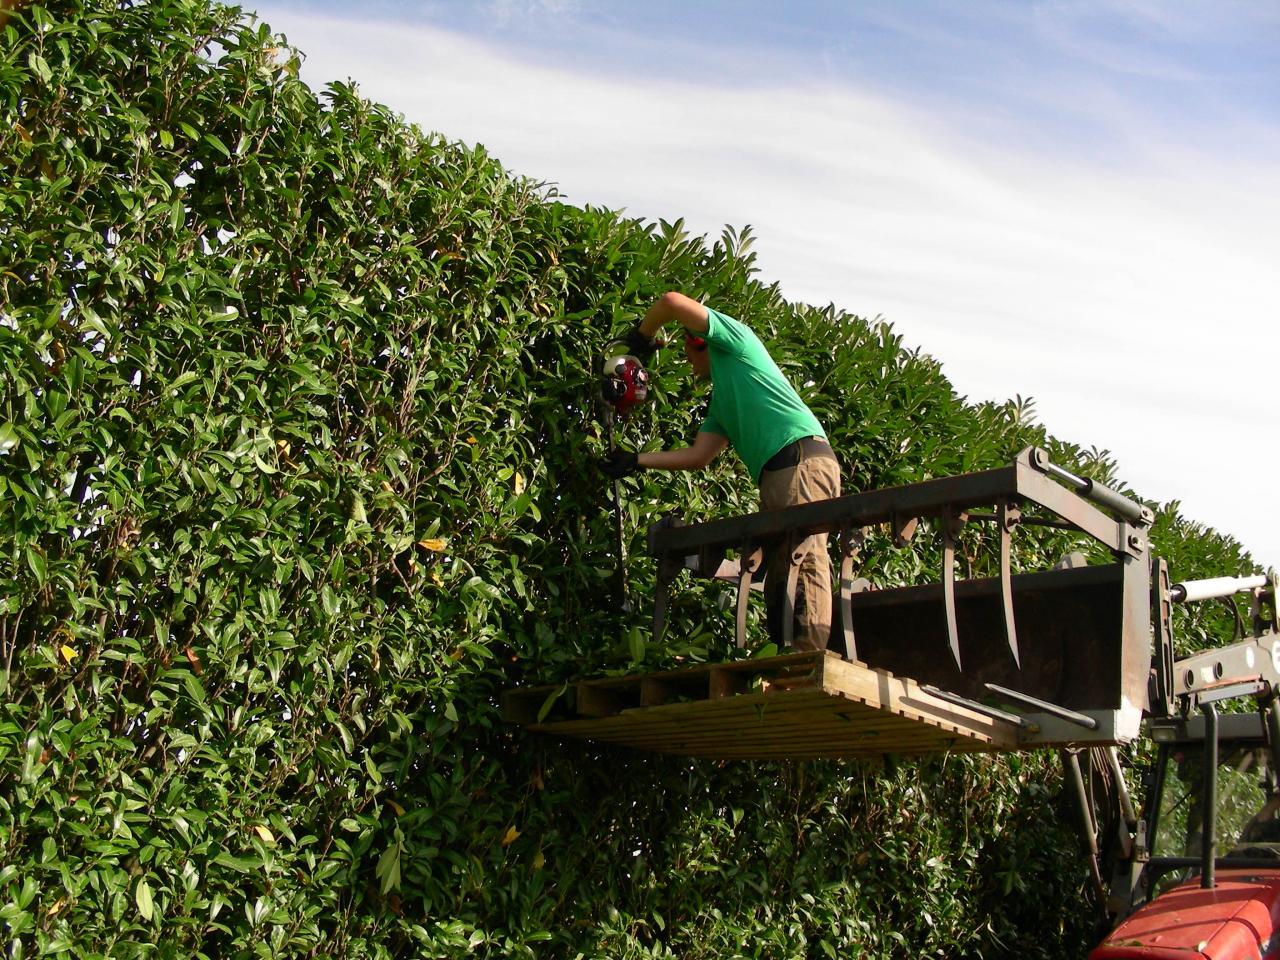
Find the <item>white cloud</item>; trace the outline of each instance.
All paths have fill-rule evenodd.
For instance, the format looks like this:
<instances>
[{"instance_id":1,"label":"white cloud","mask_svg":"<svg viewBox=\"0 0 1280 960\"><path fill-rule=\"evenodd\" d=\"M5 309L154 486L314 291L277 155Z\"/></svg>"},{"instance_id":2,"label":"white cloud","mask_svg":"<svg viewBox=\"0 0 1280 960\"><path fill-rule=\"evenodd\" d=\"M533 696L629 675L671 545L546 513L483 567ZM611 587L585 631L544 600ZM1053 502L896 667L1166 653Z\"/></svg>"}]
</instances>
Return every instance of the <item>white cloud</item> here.
<instances>
[{"instance_id":1,"label":"white cloud","mask_svg":"<svg viewBox=\"0 0 1280 960\"><path fill-rule=\"evenodd\" d=\"M575 11L581 7L579 0L489 0L484 6L486 16L501 26L525 19L562 16Z\"/></svg>"},{"instance_id":2,"label":"white cloud","mask_svg":"<svg viewBox=\"0 0 1280 960\"><path fill-rule=\"evenodd\" d=\"M1123 103L1110 108L1129 118L1127 135L1146 146L1142 168L1088 167L1080 159L1051 161L1015 145L974 143L959 117L938 117L848 89L762 84L750 90L675 82L644 84L516 61L491 47L428 27L295 18L266 9L263 16L309 54L304 74L313 85L353 75L365 94L452 138L481 142L516 172L557 182L571 201L626 208L632 216L685 220L697 232L717 233L724 223L754 225L761 267L793 299L836 304L863 315L884 315L906 338L939 358L960 391L978 399L1034 395L1039 415L1056 436L1113 451L1125 477L1142 496L1182 500L1186 515L1234 535L1263 562L1280 566L1280 513L1269 508L1270 482L1280 464L1270 433L1280 291L1280 173L1233 158L1229 146L1191 150L1156 127L1138 128Z\"/></svg>"}]
</instances>

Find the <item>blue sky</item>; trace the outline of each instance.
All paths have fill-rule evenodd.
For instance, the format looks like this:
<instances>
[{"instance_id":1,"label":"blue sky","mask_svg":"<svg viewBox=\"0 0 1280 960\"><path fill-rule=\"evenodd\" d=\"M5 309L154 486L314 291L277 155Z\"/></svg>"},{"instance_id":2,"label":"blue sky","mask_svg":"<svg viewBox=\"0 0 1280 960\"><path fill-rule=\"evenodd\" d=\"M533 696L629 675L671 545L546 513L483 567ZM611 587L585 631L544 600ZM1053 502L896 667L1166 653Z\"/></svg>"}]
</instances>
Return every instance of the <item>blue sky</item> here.
<instances>
[{"instance_id":1,"label":"blue sky","mask_svg":"<svg viewBox=\"0 0 1280 960\"><path fill-rule=\"evenodd\" d=\"M1128 482L1145 498L1182 501L1186 515L1236 536L1265 564L1280 566L1280 512L1267 505L1280 457L1273 441L1280 299L1280 3L1099 2L706 2L559 0L339 4L330 0L273 0L255 9L308 55L302 76L315 87L353 77L366 95L451 138L483 143L514 172L556 183L570 201L618 208L648 219L683 217L695 232L717 234L724 224L753 225L762 274L791 298L888 319L907 340L937 357L959 390L975 400L1033 396L1041 420L1061 438L1113 451Z\"/></svg>"},{"instance_id":2,"label":"blue sky","mask_svg":"<svg viewBox=\"0 0 1280 960\"><path fill-rule=\"evenodd\" d=\"M677 78L715 84L771 86L775 84L861 86L998 128L1002 124L1050 150L1082 148L1075 138L1116 132L1110 123L1118 111L1154 121L1192 137L1238 133L1252 139L1273 126L1280 99L1280 3L1258 2L973 2L692 2L677 0L621 3L598 0L499 0L490 3L373 1L362 4L361 19L427 25L490 41L509 55L535 63L572 63L586 73L624 74L640 82ZM270 8L344 16L348 5L327 0L282 0Z\"/></svg>"}]
</instances>

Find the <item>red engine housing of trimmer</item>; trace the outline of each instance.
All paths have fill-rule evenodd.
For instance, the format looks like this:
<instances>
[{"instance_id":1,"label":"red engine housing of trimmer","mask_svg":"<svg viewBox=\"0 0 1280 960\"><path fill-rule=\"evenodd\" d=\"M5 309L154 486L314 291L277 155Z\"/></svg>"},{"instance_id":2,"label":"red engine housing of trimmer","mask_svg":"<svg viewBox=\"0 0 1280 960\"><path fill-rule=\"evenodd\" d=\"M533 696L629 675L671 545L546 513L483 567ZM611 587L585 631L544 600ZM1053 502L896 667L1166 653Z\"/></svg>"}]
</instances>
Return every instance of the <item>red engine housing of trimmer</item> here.
<instances>
[{"instance_id":1,"label":"red engine housing of trimmer","mask_svg":"<svg viewBox=\"0 0 1280 960\"><path fill-rule=\"evenodd\" d=\"M636 357L629 355L617 355L606 359L604 366L604 377L602 383L602 395L605 401L612 405L618 415L623 416L633 408L647 399L649 376L644 366Z\"/></svg>"}]
</instances>

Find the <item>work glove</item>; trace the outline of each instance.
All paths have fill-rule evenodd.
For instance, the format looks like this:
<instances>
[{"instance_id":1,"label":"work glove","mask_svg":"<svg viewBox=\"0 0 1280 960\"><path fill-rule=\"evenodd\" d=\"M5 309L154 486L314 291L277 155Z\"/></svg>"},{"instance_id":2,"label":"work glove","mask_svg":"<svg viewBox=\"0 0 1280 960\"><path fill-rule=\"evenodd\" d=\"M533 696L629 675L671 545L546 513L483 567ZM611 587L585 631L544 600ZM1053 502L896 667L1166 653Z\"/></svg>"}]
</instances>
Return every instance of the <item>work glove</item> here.
<instances>
[{"instance_id":1,"label":"work glove","mask_svg":"<svg viewBox=\"0 0 1280 960\"><path fill-rule=\"evenodd\" d=\"M602 471L613 479L620 479L639 470L638 457L635 452L614 449L609 452L600 464Z\"/></svg>"},{"instance_id":2,"label":"work glove","mask_svg":"<svg viewBox=\"0 0 1280 960\"><path fill-rule=\"evenodd\" d=\"M642 332L638 323L627 334L624 339L629 354L642 361L646 361L657 351L661 344L657 338L648 337Z\"/></svg>"}]
</instances>

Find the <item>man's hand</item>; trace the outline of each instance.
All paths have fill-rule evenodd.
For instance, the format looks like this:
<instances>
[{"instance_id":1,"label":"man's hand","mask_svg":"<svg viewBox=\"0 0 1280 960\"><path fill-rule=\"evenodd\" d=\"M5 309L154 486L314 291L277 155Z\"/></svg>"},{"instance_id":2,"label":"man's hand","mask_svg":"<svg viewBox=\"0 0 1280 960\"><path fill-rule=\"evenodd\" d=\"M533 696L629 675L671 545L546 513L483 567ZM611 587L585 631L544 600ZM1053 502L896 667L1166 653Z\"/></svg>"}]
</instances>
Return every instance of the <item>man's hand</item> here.
<instances>
[{"instance_id":1,"label":"man's hand","mask_svg":"<svg viewBox=\"0 0 1280 960\"><path fill-rule=\"evenodd\" d=\"M649 337L642 332L638 323L627 334L624 340L629 354L642 361L648 360L657 350L661 344L655 337Z\"/></svg>"},{"instance_id":2,"label":"man's hand","mask_svg":"<svg viewBox=\"0 0 1280 960\"><path fill-rule=\"evenodd\" d=\"M632 452L615 449L610 451L600 463L601 468L605 474L614 479L620 479L639 470L638 455Z\"/></svg>"}]
</instances>

